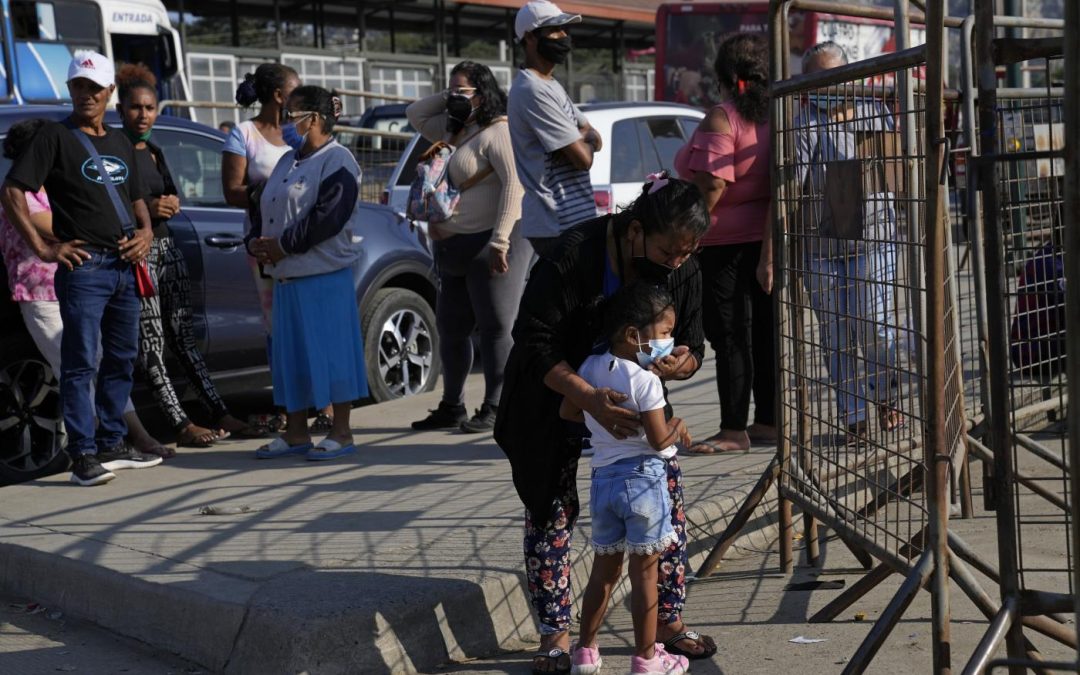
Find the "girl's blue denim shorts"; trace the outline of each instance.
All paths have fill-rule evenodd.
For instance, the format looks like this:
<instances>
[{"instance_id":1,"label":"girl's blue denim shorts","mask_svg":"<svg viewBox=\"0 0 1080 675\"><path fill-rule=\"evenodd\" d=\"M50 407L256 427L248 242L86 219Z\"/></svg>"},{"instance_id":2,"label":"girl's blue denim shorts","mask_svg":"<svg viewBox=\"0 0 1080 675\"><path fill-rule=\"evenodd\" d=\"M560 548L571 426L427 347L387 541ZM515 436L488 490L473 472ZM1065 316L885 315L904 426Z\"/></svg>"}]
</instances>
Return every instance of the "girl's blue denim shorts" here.
<instances>
[{"instance_id":1,"label":"girl's blue denim shorts","mask_svg":"<svg viewBox=\"0 0 1080 675\"><path fill-rule=\"evenodd\" d=\"M591 512L593 548L597 554L613 554L625 551L639 555L651 555L660 553L678 539L671 521L671 502L667 485L666 461L660 456L642 456L623 459L609 465L592 469Z\"/></svg>"}]
</instances>

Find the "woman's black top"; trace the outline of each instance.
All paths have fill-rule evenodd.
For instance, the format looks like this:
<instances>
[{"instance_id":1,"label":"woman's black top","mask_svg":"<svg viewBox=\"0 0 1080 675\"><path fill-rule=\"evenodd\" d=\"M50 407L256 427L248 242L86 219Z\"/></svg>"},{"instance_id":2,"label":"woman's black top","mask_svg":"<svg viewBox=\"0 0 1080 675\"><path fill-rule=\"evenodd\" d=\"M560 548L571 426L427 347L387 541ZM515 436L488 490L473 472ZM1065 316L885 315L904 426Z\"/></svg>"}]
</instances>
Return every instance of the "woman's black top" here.
<instances>
[{"instance_id":1,"label":"woman's black top","mask_svg":"<svg viewBox=\"0 0 1080 675\"><path fill-rule=\"evenodd\" d=\"M158 146L154 145L148 141L143 149L135 148L135 157L139 175L143 185L143 190L148 208L150 199L160 197L164 195L174 195L178 193L165 160L164 154ZM157 218L151 215L152 230L156 239L171 236L165 219Z\"/></svg>"},{"instance_id":2,"label":"woman's black top","mask_svg":"<svg viewBox=\"0 0 1080 675\"><path fill-rule=\"evenodd\" d=\"M516 490L537 523L547 518L556 497L560 474L565 466L580 455L580 445L568 436L558 412L562 397L543 383L544 376L562 360L576 370L603 337L604 266L609 264L606 249L609 215L582 223L564 233L550 259L541 258L532 269L513 331L514 344L506 364L504 385L494 432L495 439L510 461ZM676 311L675 344L688 346L700 366L704 356L704 336L701 313L702 283L697 257L692 257L670 275L667 286L673 297Z\"/></svg>"}]
</instances>

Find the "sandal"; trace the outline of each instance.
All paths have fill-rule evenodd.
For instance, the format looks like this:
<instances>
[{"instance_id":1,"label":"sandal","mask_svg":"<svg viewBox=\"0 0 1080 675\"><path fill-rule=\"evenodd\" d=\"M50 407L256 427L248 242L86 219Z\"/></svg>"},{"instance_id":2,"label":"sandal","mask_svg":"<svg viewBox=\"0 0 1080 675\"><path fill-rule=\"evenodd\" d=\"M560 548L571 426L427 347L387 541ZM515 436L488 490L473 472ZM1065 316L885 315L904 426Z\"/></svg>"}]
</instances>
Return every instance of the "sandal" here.
<instances>
[{"instance_id":1,"label":"sandal","mask_svg":"<svg viewBox=\"0 0 1080 675\"><path fill-rule=\"evenodd\" d=\"M699 660L711 658L717 653L717 646L715 642L711 637L701 635L695 631L691 630L686 630L663 642L664 649L670 654L687 657L686 658L692 660ZM701 653L685 650L676 645L683 640L691 640L704 649Z\"/></svg>"},{"instance_id":2,"label":"sandal","mask_svg":"<svg viewBox=\"0 0 1080 675\"><path fill-rule=\"evenodd\" d=\"M562 649L558 648L554 648L549 651L539 651L533 655L533 664L532 675L568 675L571 671L571 665L570 654ZM537 659L545 659L553 668L549 670L541 670L537 668ZM559 660L564 657L566 658L565 667L560 667Z\"/></svg>"},{"instance_id":3,"label":"sandal","mask_svg":"<svg viewBox=\"0 0 1080 675\"><path fill-rule=\"evenodd\" d=\"M904 427L906 422L902 413L893 403L882 403L878 405L878 415L880 427L885 432L891 431Z\"/></svg>"},{"instance_id":4,"label":"sandal","mask_svg":"<svg viewBox=\"0 0 1080 675\"><path fill-rule=\"evenodd\" d=\"M177 439L177 447L208 448L214 445L218 441L228 437L228 434L223 432L200 428L193 424L190 424L179 432Z\"/></svg>"},{"instance_id":5,"label":"sandal","mask_svg":"<svg viewBox=\"0 0 1080 675\"><path fill-rule=\"evenodd\" d=\"M221 420L218 420L218 426L221 427L223 432L237 439L258 439L265 438L268 432L263 428L249 423L245 424L239 420L235 420L243 425L239 428L227 432L221 425Z\"/></svg>"},{"instance_id":6,"label":"sandal","mask_svg":"<svg viewBox=\"0 0 1080 675\"><path fill-rule=\"evenodd\" d=\"M319 412L310 427L310 432L314 434L324 434L328 433L332 430L334 421L332 417L324 413Z\"/></svg>"}]
</instances>

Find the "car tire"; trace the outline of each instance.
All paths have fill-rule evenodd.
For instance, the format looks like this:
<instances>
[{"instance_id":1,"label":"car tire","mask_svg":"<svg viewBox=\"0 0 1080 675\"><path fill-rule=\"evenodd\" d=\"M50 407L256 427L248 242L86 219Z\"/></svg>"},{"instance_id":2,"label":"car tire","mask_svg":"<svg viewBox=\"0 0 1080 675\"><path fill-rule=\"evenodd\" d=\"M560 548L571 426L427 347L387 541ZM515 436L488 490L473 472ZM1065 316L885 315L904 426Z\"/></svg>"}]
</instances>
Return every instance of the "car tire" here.
<instances>
[{"instance_id":1,"label":"car tire","mask_svg":"<svg viewBox=\"0 0 1080 675\"><path fill-rule=\"evenodd\" d=\"M364 342L364 350L370 395L377 403L434 390L441 369L438 336L433 308L418 293L402 288L384 288L375 292L361 320Z\"/></svg>"},{"instance_id":2,"label":"car tire","mask_svg":"<svg viewBox=\"0 0 1080 675\"><path fill-rule=\"evenodd\" d=\"M0 435L0 485L23 482L64 471L68 466L69 460L64 450L66 439L63 429L59 384L49 365L37 350L29 336L24 333L0 338Z\"/></svg>"}]
</instances>

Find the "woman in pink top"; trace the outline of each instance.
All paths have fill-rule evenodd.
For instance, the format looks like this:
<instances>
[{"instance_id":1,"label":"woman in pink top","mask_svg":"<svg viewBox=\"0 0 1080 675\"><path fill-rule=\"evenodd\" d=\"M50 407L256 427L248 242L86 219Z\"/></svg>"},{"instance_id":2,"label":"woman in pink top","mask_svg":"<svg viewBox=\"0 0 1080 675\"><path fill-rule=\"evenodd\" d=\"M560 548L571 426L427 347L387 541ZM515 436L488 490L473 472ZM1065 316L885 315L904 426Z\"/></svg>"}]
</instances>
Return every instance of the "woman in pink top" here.
<instances>
[{"instance_id":1,"label":"woman in pink top","mask_svg":"<svg viewBox=\"0 0 1080 675\"><path fill-rule=\"evenodd\" d=\"M722 103L713 108L674 160L679 176L694 183L701 189L712 218L711 227L701 242L700 262L703 275L703 317L705 333L717 354L717 376L721 413L720 432L692 446L688 452L702 454L749 449L751 440L775 443L775 369L773 349L773 309L769 294L772 285L770 206L771 141L768 120L768 43L763 36L743 33L731 37L721 44L715 65ZM755 403L754 423L747 427L751 392Z\"/></svg>"}]
</instances>

